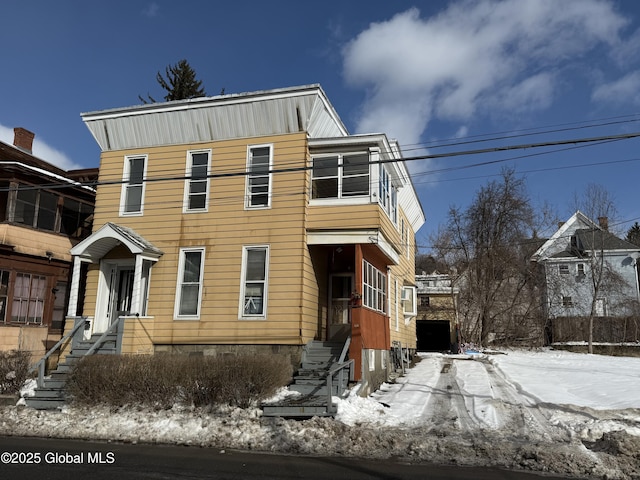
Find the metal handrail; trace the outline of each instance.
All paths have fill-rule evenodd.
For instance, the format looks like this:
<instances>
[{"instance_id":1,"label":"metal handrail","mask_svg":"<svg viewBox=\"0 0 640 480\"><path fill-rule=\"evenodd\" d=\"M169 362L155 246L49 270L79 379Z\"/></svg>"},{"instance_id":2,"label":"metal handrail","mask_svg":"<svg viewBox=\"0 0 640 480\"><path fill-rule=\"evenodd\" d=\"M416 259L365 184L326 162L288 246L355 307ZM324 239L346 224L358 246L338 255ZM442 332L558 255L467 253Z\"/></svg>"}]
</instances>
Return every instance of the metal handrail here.
<instances>
[{"instance_id":1,"label":"metal handrail","mask_svg":"<svg viewBox=\"0 0 640 480\"><path fill-rule=\"evenodd\" d=\"M46 362L55 351L67 340L71 337L74 336L81 326L84 326L85 322L83 317L82 321L77 321L71 331L64 335L42 358L34 365L29 369L29 373L30 373L37 369L38 371L37 385L39 388L43 388L44 382L43 383L44 378Z\"/></svg>"},{"instance_id":2,"label":"metal handrail","mask_svg":"<svg viewBox=\"0 0 640 480\"><path fill-rule=\"evenodd\" d=\"M343 380L343 373L345 368L353 366L355 360L351 359L347 361L340 363L329 370L326 377L327 379L326 383L327 389L327 412L333 412L332 391L332 379L334 375L338 372L340 372L339 385L341 385ZM349 377L350 381L354 381L354 369L350 367L349 372Z\"/></svg>"},{"instance_id":3,"label":"metal handrail","mask_svg":"<svg viewBox=\"0 0 640 480\"><path fill-rule=\"evenodd\" d=\"M97 350L100 345L105 342L106 338L124 319L123 317L118 317L118 319L109 326L105 331L94 343L85 354L85 356L91 355L96 350Z\"/></svg>"}]
</instances>

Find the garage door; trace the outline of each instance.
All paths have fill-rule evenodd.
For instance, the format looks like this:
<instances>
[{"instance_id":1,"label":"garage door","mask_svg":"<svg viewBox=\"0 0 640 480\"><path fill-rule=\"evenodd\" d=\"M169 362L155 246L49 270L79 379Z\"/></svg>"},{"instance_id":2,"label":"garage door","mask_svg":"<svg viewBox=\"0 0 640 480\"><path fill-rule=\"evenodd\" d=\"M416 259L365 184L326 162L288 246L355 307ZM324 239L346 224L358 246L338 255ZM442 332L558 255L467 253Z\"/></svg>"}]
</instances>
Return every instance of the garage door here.
<instances>
[{"instance_id":1,"label":"garage door","mask_svg":"<svg viewBox=\"0 0 640 480\"><path fill-rule=\"evenodd\" d=\"M436 352L449 351L451 347L450 340L450 322L446 320L421 320L416 323L417 345L417 350L425 352Z\"/></svg>"}]
</instances>

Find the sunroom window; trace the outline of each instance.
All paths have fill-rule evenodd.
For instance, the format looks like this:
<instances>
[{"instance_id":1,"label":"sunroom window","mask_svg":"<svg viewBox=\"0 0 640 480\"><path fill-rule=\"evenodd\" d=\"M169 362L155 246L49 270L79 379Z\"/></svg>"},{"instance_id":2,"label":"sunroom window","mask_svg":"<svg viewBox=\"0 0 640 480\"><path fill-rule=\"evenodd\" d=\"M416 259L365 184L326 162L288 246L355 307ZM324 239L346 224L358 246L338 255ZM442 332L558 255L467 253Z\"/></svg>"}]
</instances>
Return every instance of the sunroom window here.
<instances>
[{"instance_id":1,"label":"sunroom window","mask_svg":"<svg viewBox=\"0 0 640 480\"><path fill-rule=\"evenodd\" d=\"M339 154L323 156L317 156L313 158L312 179L312 199L344 198L369 196L370 190L369 153L353 153L351 154Z\"/></svg>"}]
</instances>

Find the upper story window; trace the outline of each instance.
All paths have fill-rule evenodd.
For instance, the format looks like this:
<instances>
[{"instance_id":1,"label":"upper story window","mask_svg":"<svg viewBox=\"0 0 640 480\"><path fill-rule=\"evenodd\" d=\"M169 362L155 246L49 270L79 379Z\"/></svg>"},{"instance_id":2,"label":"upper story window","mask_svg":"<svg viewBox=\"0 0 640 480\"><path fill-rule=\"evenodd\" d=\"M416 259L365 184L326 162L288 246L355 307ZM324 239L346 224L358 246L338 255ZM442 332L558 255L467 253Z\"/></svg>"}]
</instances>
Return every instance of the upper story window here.
<instances>
[{"instance_id":1,"label":"upper story window","mask_svg":"<svg viewBox=\"0 0 640 480\"><path fill-rule=\"evenodd\" d=\"M5 207L0 210L0 221L6 221L24 225L46 231L60 233L75 238L83 238L91 231L93 210L93 206L62 195L57 192L50 192L32 185L6 183L6 185L0 185L0 205Z\"/></svg>"},{"instance_id":2,"label":"upper story window","mask_svg":"<svg viewBox=\"0 0 640 480\"><path fill-rule=\"evenodd\" d=\"M131 215L142 215L143 211L144 195L145 186L144 181L146 175L147 155L142 156L129 156L125 157L123 176L123 180L121 196L120 216Z\"/></svg>"},{"instance_id":3,"label":"upper story window","mask_svg":"<svg viewBox=\"0 0 640 480\"><path fill-rule=\"evenodd\" d=\"M187 155L187 160L185 190L185 202L183 211L188 212L207 211L208 206L209 188L209 180L208 175L210 168L211 150L204 151L190 151Z\"/></svg>"},{"instance_id":4,"label":"upper story window","mask_svg":"<svg viewBox=\"0 0 640 480\"><path fill-rule=\"evenodd\" d=\"M569 265L565 264L561 264L560 266L559 264L559 273L562 275L569 275Z\"/></svg>"},{"instance_id":5,"label":"upper story window","mask_svg":"<svg viewBox=\"0 0 640 480\"><path fill-rule=\"evenodd\" d=\"M383 164L380 164L379 173L379 203L383 208L395 225L397 223L397 188L392 183L389 173Z\"/></svg>"},{"instance_id":6,"label":"upper story window","mask_svg":"<svg viewBox=\"0 0 640 480\"><path fill-rule=\"evenodd\" d=\"M318 156L313 157L312 178L312 199L320 199L360 197L368 197L370 193L369 153L351 153L349 154L338 154Z\"/></svg>"},{"instance_id":7,"label":"upper story window","mask_svg":"<svg viewBox=\"0 0 640 480\"><path fill-rule=\"evenodd\" d=\"M259 146L250 146L248 149L247 168L246 193L245 208L263 208L270 207L271 201L271 191L272 175L270 172L272 168L272 145L263 145Z\"/></svg>"},{"instance_id":8,"label":"upper story window","mask_svg":"<svg viewBox=\"0 0 640 480\"><path fill-rule=\"evenodd\" d=\"M195 320L199 319L202 294L203 280L203 273L205 250L202 246L197 248L184 248L180 250L178 277L178 282L176 292L176 300L174 318L179 319L191 319Z\"/></svg>"}]
</instances>

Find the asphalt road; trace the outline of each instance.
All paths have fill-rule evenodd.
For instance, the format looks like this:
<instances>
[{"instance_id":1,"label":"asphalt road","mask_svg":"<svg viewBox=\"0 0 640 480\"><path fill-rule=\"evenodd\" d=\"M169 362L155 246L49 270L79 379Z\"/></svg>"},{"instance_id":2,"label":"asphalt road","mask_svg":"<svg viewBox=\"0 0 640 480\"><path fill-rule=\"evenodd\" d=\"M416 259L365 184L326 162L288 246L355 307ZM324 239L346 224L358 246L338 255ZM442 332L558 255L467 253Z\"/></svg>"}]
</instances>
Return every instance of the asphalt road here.
<instances>
[{"instance_id":1,"label":"asphalt road","mask_svg":"<svg viewBox=\"0 0 640 480\"><path fill-rule=\"evenodd\" d=\"M317 480L330 479L334 480L409 479L414 480L431 479L435 480L454 479L493 480L510 479L545 480L562 478L549 476L541 477L531 473L507 471L497 469L398 464L391 461L379 461L343 458L310 457L267 454L191 447L102 443L66 440L13 437L0 437L0 479L39 479L64 480L78 478L127 480L132 479L232 479L237 480L254 479L283 480L294 479Z\"/></svg>"}]
</instances>

